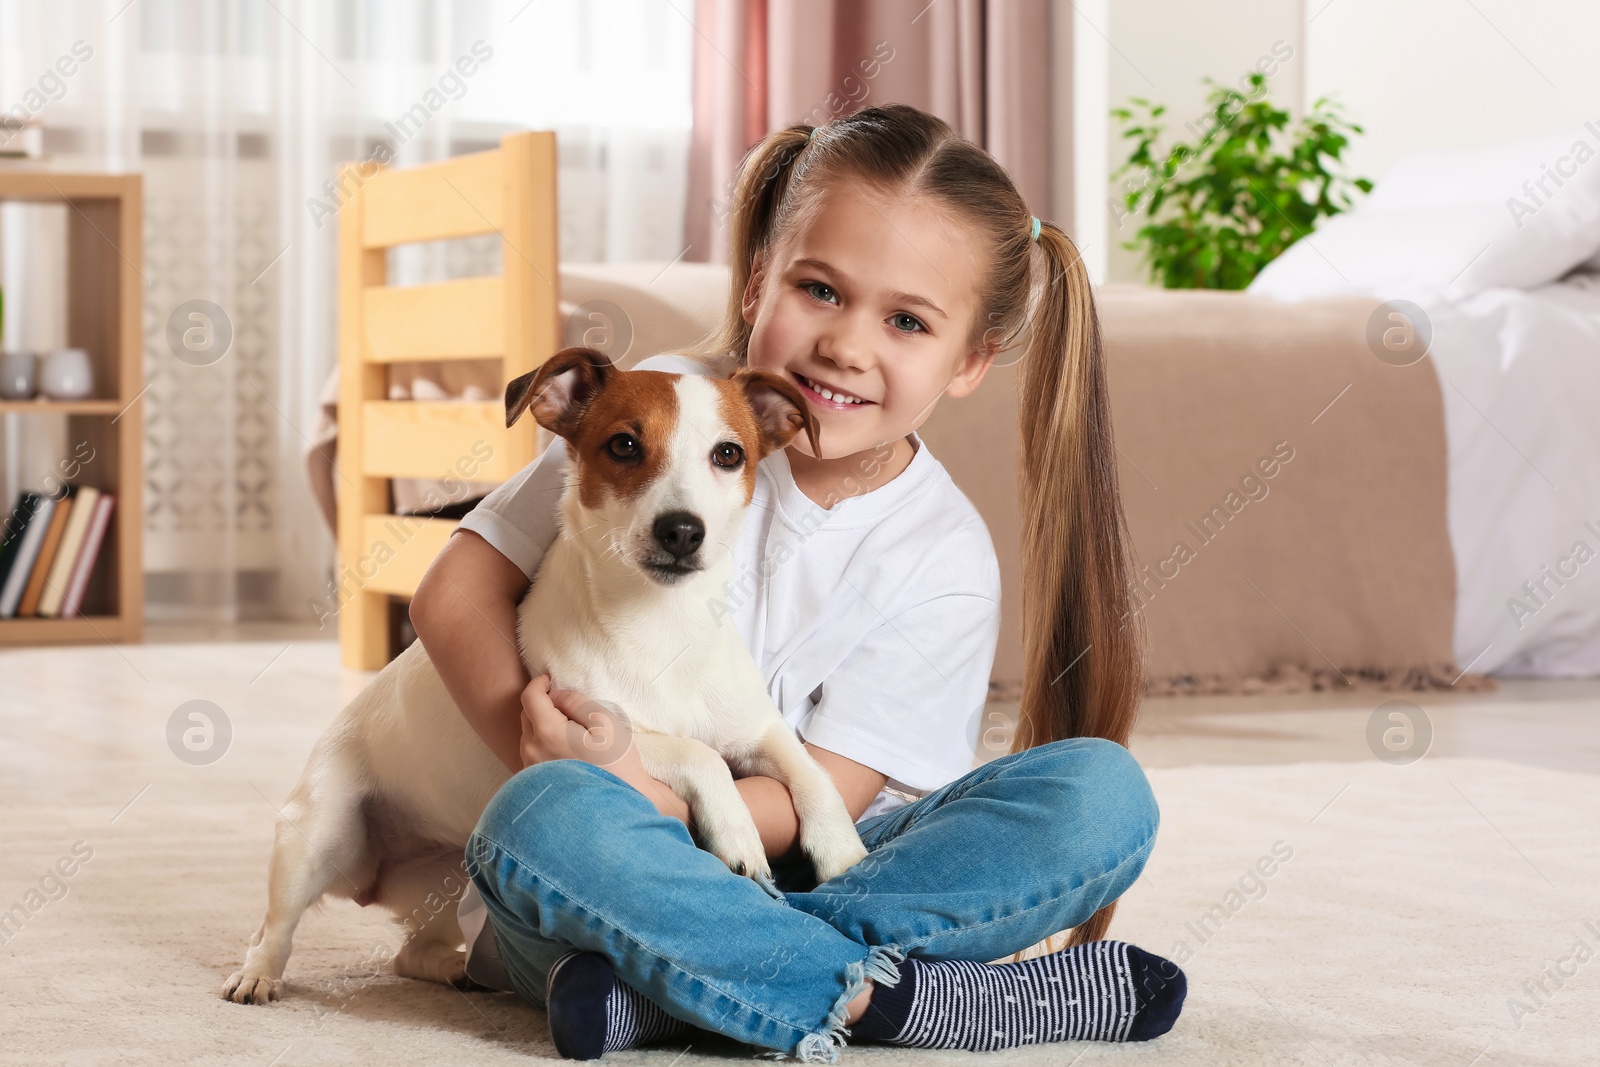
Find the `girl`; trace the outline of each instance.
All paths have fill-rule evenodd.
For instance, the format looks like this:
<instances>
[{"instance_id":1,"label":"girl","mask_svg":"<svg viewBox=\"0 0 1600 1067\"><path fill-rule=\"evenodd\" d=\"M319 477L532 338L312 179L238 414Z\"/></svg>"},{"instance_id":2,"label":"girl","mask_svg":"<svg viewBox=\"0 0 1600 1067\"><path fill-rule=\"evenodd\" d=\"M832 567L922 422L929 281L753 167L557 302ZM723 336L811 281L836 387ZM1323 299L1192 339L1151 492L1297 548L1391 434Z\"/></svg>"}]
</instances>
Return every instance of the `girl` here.
<instances>
[{"instance_id":1,"label":"girl","mask_svg":"<svg viewBox=\"0 0 1600 1067\"><path fill-rule=\"evenodd\" d=\"M566 457L564 441L483 500L422 581L410 609L416 630L462 714L515 774L484 812L466 861L490 924L472 947L468 975L479 978L497 947L510 987L546 1011L561 1054L584 1059L700 1027L812 1062L835 1062L844 1037L918 1047L982 1050L1064 1039L1145 1040L1170 1030L1182 1006L1186 979L1172 962L1103 937L1114 901L1137 879L1153 844L1159 813L1141 770L1124 748L1139 698L1142 662L1097 322L1084 265L1064 232L1031 216L1000 165L937 118L905 105L868 108L821 128L795 126L769 136L745 157L732 215L733 282L726 325L695 354L647 359L644 368L701 374L745 364L795 379L820 425L820 455L802 440L761 462L754 500L733 553L737 577L723 606L761 666L776 704L838 785L870 856L821 886L796 848L798 822L787 789L769 777L738 781L775 868L772 887L738 875L693 843L685 802L642 771L636 752L582 712L586 698L527 677L514 642L516 606L553 537ZM941 396L967 396L1028 325L1020 382L1026 679L1014 752L969 772L998 631L999 568L985 526L914 432ZM987 964L1072 926L1069 948L1025 963Z\"/></svg>"}]
</instances>

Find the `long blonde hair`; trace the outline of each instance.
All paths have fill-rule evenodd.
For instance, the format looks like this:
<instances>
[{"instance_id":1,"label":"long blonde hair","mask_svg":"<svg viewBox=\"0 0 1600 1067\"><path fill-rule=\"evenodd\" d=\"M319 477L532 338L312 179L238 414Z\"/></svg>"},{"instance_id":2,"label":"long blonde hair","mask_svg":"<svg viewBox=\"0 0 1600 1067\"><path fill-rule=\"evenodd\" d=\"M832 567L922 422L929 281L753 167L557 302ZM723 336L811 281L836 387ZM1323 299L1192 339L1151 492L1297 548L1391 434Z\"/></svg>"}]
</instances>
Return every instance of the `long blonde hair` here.
<instances>
[{"instance_id":1,"label":"long blonde hair","mask_svg":"<svg viewBox=\"0 0 1600 1067\"><path fill-rule=\"evenodd\" d=\"M1130 543L1120 498L1101 336L1090 283L1082 258L1066 233L1046 221L1034 241L1031 214L1003 168L988 153L955 133L945 122L916 108L899 104L866 108L823 127L797 125L772 133L749 151L742 164L730 215L731 294L722 326L693 351L745 363L751 332L741 310L755 257L770 253L779 237L804 220L830 182L846 177L879 189L930 197L953 210L990 254L970 344L1023 349L1018 386L1025 668L1019 725L1013 752L1065 738L1101 737L1126 746L1142 694L1144 639L1143 615L1134 608ZM1114 901L1073 930L1072 944L1103 938L1110 921Z\"/></svg>"}]
</instances>

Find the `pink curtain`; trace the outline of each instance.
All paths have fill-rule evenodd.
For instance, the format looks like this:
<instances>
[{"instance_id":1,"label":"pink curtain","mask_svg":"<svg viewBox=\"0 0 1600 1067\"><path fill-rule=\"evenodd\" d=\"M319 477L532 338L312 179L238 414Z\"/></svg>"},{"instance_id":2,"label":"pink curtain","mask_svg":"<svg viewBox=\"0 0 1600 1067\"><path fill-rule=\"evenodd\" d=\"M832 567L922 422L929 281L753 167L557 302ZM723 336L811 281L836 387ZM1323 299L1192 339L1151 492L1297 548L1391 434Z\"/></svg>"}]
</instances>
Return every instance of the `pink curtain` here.
<instances>
[{"instance_id":1,"label":"pink curtain","mask_svg":"<svg viewBox=\"0 0 1600 1067\"><path fill-rule=\"evenodd\" d=\"M697 0L694 108L686 228L690 260L726 262L726 219L739 160L766 132L800 122L819 125L868 105L895 102L912 104L941 117L962 134L986 148L1005 166L1033 211L1042 218L1058 217L1051 199L1052 140L1058 124L1064 137L1068 127L1052 122L1049 4L1040 0Z\"/></svg>"}]
</instances>

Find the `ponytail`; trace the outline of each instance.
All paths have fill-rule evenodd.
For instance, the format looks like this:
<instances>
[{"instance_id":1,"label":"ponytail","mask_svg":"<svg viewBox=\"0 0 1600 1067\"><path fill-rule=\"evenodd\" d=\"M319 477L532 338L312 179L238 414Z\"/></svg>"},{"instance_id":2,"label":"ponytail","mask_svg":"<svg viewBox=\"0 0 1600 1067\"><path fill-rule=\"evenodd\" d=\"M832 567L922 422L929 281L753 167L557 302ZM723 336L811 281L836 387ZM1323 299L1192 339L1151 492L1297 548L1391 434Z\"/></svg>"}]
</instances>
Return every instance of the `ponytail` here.
<instances>
[{"instance_id":1,"label":"ponytail","mask_svg":"<svg viewBox=\"0 0 1600 1067\"><path fill-rule=\"evenodd\" d=\"M1120 500L1101 334L1087 271L1078 251L1065 232L1046 222L1037 238L1046 270L1018 380L1020 480L1022 531L1024 683L1014 752L1068 737L1101 737L1126 746L1142 694L1144 634L1142 613L1130 610L1130 542ZM1116 904L1111 903L1073 930L1070 945L1103 939Z\"/></svg>"}]
</instances>

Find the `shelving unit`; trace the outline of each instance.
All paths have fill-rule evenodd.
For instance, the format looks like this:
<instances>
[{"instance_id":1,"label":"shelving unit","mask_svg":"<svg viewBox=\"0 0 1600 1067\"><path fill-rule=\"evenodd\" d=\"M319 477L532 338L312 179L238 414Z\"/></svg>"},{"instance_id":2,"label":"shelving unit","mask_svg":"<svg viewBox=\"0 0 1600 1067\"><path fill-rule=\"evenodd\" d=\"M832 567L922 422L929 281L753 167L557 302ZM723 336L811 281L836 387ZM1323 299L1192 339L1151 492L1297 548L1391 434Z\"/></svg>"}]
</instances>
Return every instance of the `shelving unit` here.
<instances>
[{"instance_id":1,"label":"shelving unit","mask_svg":"<svg viewBox=\"0 0 1600 1067\"><path fill-rule=\"evenodd\" d=\"M78 617L0 619L0 646L82 642L134 642L141 639L143 615L142 533L142 413L139 399L142 388L142 182L140 176L0 170L0 200L63 204L68 208L67 261L67 345L87 350L93 364L97 397L74 401L30 400L0 402L0 416L47 415L65 417L69 443L87 442L95 456L72 481L109 491L117 497L112 522Z\"/></svg>"}]
</instances>

